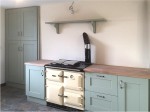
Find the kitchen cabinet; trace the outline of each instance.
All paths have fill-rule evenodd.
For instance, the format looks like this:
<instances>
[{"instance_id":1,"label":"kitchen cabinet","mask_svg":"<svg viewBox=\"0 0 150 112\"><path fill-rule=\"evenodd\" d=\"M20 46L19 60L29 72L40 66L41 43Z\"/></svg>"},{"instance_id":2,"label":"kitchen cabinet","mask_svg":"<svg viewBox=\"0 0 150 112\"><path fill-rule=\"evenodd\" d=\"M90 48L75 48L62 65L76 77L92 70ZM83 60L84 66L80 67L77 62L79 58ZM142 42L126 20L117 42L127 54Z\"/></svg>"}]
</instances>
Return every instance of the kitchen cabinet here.
<instances>
[{"instance_id":1,"label":"kitchen cabinet","mask_svg":"<svg viewBox=\"0 0 150 112\"><path fill-rule=\"evenodd\" d=\"M27 8L22 8L10 9L6 9L6 41L5 39L6 45L6 82L8 85L15 86L19 87L24 88L25 76L24 63L25 62L33 61L38 59L39 57L39 53L38 49L39 45L38 46L39 41L38 36L38 7L29 7Z\"/></svg>"},{"instance_id":2,"label":"kitchen cabinet","mask_svg":"<svg viewBox=\"0 0 150 112\"><path fill-rule=\"evenodd\" d=\"M86 72L85 75L85 110L90 111L117 111L118 109L118 102L117 85L117 76L110 75L106 74L94 73L90 73Z\"/></svg>"},{"instance_id":3,"label":"kitchen cabinet","mask_svg":"<svg viewBox=\"0 0 150 112\"><path fill-rule=\"evenodd\" d=\"M38 31L37 33L38 27L38 7L29 7L27 8L23 8L11 9L7 9L6 12L6 39L9 40L37 40Z\"/></svg>"},{"instance_id":4,"label":"kitchen cabinet","mask_svg":"<svg viewBox=\"0 0 150 112\"><path fill-rule=\"evenodd\" d=\"M45 80L44 82L45 78L44 71L44 67L30 65L26 65L26 95L32 97L42 99L44 100L45 98L45 86L44 88Z\"/></svg>"},{"instance_id":5,"label":"kitchen cabinet","mask_svg":"<svg viewBox=\"0 0 150 112\"><path fill-rule=\"evenodd\" d=\"M7 76L7 82L20 84L24 84L25 79L24 72L24 62L35 60L37 59L37 41L8 41L6 47L6 57L7 61L6 59L7 68L6 72Z\"/></svg>"},{"instance_id":6,"label":"kitchen cabinet","mask_svg":"<svg viewBox=\"0 0 150 112\"><path fill-rule=\"evenodd\" d=\"M150 102L149 102L150 100L149 95L150 97L149 93L150 94L149 92L150 88L149 83L149 79L132 78L130 77L118 76L118 99L119 111L127 112L128 111L145 112L147 111L148 112L150 108Z\"/></svg>"},{"instance_id":7,"label":"kitchen cabinet","mask_svg":"<svg viewBox=\"0 0 150 112\"><path fill-rule=\"evenodd\" d=\"M143 112L148 112L150 108L150 91L149 93L150 88L150 84L149 79L135 78L130 77L113 75L98 73L90 73L86 72L85 75L85 110L90 111L121 111L126 112L133 111L140 112L145 111Z\"/></svg>"}]
</instances>

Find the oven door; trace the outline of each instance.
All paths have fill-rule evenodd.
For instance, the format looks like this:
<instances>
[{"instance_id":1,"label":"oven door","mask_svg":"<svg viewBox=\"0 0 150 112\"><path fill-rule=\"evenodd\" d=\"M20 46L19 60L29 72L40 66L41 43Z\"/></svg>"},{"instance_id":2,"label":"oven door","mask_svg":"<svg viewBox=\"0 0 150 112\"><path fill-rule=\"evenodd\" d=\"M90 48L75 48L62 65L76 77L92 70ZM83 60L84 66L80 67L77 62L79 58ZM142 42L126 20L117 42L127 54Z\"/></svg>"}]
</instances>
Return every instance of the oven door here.
<instances>
[{"instance_id":1,"label":"oven door","mask_svg":"<svg viewBox=\"0 0 150 112\"><path fill-rule=\"evenodd\" d=\"M49 69L51 68L46 68L46 79L50 80L51 81L63 82L63 71L59 70Z\"/></svg>"},{"instance_id":2,"label":"oven door","mask_svg":"<svg viewBox=\"0 0 150 112\"><path fill-rule=\"evenodd\" d=\"M84 103L84 99L82 95L80 94L75 93L66 91L64 93L65 98L64 96L64 105L72 107L73 106L74 107L75 106L81 108L83 108Z\"/></svg>"},{"instance_id":3,"label":"oven door","mask_svg":"<svg viewBox=\"0 0 150 112\"><path fill-rule=\"evenodd\" d=\"M50 84L46 83L49 85L46 85L46 101L49 102L61 105L63 105L63 96L62 98L63 92L63 86L59 85L52 84L48 83Z\"/></svg>"},{"instance_id":4,"label":"oven door","mask_svg":"<svg viewBox=\"0 0 150 112\"><path fill-rule=\"evenodd\" d=\"M80 72L72 72L64 71L64 88L73 90L77 90L82 91L84 87L84 73Z\"/></svg>"}]
</instances>

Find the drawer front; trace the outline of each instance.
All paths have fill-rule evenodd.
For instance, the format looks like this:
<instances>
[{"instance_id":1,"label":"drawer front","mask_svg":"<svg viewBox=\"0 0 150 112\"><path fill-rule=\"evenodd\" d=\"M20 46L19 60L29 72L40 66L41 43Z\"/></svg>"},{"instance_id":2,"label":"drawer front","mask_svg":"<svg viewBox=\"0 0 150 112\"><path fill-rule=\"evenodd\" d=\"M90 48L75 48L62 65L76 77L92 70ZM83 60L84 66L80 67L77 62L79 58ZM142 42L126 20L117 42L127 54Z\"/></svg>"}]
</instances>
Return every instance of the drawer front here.
<instances>
[{"instance_id":1,"label":"drawer front","mask_svg":"<svg viewBox=\"0 0 150 112\"><path fill-rule=\"evenodd\" d=\"M75 106L82 108L83 108L84 104L84 99L82 95L81 94L77 94L72 92L66 92L65 90L64 94L65 98L64 96L64 105L69 105L72 106L70 105Z\"/></svg>"},{"instance_id":2,"label":"drawer front","mask_svg":"<svg viewBox=\"0 0 150 112\"><path fill-rule=\"evenodd\" d=\"M61 105L63 105L63 98L61 97L63 94L63 86L62 86L51 84L52 85L47 85L46 88L46 101L49 102Z\"/></svg>"},{"instance_id":3,"label":"drawer front","mask_svg":"<svg viewBox=\"0 0 150 112\"><path fill-rule=\"evenodd\" d=\"M77 73L73 72L64 72L64 87L68 89L77 90L82 91L84 87L84 74L79 72L80 73L76 72Z\"/></svg>"},{"instance_id":4,"label":"drawer front","mask_svg":"<svg viewBox=\"0 0 150 112\"><path fill-rule=\"evenodd\" d=\"M109 94L112 95L116 95L117 97L117 76L104 74L94 73L85 73L85 90L90 91L96 92Z\"/></svg>"},{"instance_id":5,"label":"drawer front","mask_svg":"<svg viewBox=\"0 0 150 112\"><path fill-rule=\"evenodd\" d=\"M59 70L57 70L46 68L46 79L52 81L63 82L63 71Z\"/></svg>"},{"instance_id":6,"label":"drawer front","mask_svg":"<svg viewBox=\"0 0 150 112\"><path fill-rule=\"evenodd\" d=\"M117 111L118 109L117 97L115 96L108 95L104 94L97 93L85 91L85 110L92 111Z\"/></svg>"}]
</instances>

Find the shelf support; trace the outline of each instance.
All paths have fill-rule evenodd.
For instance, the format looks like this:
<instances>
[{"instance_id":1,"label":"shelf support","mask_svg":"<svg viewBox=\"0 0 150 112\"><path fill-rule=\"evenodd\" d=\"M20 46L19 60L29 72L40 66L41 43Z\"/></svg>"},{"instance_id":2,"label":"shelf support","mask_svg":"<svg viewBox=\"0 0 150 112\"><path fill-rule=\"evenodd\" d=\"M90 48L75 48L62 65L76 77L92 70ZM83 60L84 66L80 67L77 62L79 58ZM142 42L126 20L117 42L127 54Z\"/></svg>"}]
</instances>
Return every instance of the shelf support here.
<instances>
[{"instance_id":1,"label":"shelf support","mask_svg":"<svg viewBox=\"0 0 150 112\"><path fill-rule=\"evenodd\" d=\"M54 26L56 29L56 33L59 34L59 23L55 23Z\"/></svg>"},{"instance_id":2,"label":"shelf support","mask_svg":"<svg viewBox=\"0 0 150 112\"><path fill-rule=\"evenodd\" d=\"M93 29L93 33L96 33L96 21L91 21L91 22Z\"/></svg>"}]
</instances>

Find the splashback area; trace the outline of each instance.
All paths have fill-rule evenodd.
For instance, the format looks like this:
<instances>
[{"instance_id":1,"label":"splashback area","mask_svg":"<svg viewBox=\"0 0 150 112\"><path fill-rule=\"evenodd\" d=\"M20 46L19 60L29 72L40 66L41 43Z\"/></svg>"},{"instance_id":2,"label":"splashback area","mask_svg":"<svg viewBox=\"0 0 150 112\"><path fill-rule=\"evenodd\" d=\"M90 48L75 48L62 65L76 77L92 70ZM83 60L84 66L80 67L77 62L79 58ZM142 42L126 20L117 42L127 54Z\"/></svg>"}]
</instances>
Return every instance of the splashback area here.
<instances>
[{"instance_id":1,"label":"splashback area","mask_svg":"<svg viewBox=\"0 0 150 112\"><path fill-rule=\"evenodd\" d=\"M84 1L80 2L75 0L74 7L76 11L73 15L68 12L68 7L70 6L70 2L64 2L56 3L41 5L41 11L40 9L41 17L40 15L41 23L41 59L50 59L55 60L62 59L75 60L79 60L84 61L84 45L82 39L82 33L85 32L89 35L91 42L91 56L92 62L100 64L114 65L121 66L140 67L144 67L149 68L148 49L148 40L147 33L145 29L147 24L146 21L147 17L146 10L146 5L144 1L138 0L130 0L132 1L127 0L123 1L113 0L109 0L105 1L101 0L95 0L91 1ZM106 18L107 22L97 22L97 32L93 33L91 24L87 23L75 23L61 24L59 28L61 34L57 34L55 29L53 25L45 24L48 20L49 22L58 21L63 21L67 20L67 21L83 19L99 18L100 17ZM55 10L55 13L52 12Z\"/></svg>"}]
</instances>

